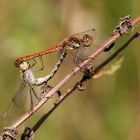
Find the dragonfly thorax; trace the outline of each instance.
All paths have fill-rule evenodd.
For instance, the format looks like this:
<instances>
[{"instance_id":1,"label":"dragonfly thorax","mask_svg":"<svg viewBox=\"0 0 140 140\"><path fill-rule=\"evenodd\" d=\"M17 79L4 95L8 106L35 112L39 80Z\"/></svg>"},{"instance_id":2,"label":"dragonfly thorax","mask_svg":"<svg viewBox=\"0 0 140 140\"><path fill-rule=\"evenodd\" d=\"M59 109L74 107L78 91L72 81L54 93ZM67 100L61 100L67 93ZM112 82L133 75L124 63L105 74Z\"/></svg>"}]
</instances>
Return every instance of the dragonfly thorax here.
<instances>
[{"instance_id":1,"label":"dragonfly thorax","mask_svg":"<svg viewBox=\"0 0 140 140\"><path fill-rule=\"evenodd\" d=\"M72 50L73 49L78 49L80 46L80 44L76 42L72 42L70 43L69 44L68 49Z\"/></svg>"},{"instance_id":2,"label":"dragonfly thorax","mask_svg":"<svg viewBox=\"0 0 140 140\"><path fill-rule=\"evenodd\" d=\"M22 81L23 81L28 84L31 85L35 85L37 80L36 79L31 69L28 69L24 71L21 71L21 77Z\"/></svg>"}]
</instances>

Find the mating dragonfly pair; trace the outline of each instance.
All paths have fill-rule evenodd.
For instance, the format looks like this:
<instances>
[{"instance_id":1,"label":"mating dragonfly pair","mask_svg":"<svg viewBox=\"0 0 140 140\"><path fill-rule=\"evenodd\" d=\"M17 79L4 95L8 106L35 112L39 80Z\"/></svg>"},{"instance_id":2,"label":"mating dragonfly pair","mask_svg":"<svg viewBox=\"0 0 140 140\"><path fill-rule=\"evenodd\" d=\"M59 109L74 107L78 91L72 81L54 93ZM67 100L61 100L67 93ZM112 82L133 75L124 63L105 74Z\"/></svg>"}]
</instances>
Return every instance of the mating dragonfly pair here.
<instances>
[{"instance_id":1,"label":"mating dragonfly pair","mask_svg":"<svg viewBox=\"0 0 140 140\"><path fill-rule=\"evenodd\" d=\"M21 73L21 85L15 96L12 99L12 104L14 104L16 105L18 101L17 97L22 94L23 89L24 91L25 86L28 86L29 88L30 94L31 110L33 106L33 94L37 101L41 98L36 94L36 92L34 89L35 86L40 86L45 85L45 89L47 87L51 88L47 84L47 83L56 73L60 67L68 52L69 52L72 50L76 51L75 52L73 62L77 65L86 59L88 55L85 53L85 49L88 47L92 48L96 47L95 43L94 42L96 33L95 29L92 29L81 33L75 34L69 37L63 41L53 47L41 52L36 53L31 55L25 56L18 58L15 62L15 66L19 68ZM39 78L35 78L34 73L32 73L36 70L43 70L44 66L42 56L49 53L56 52L57 52L57 50L60 55L58 61L51 72L47 76ZM119 31L120 35L123 31L122 30L126 25L128 28L128 24L127 24L128 22L130 27L130 22L128 16L126 16L116 28L113 33L114 34ZM32 70L33 66L37 63L35 59L35 58L40 57L41 59L42 67L34 70ZM114 45L114 43L103 51L105 51L105 52L110 50ZM5 113L5 118L7 115L7 110ZM32 59L33 63L31 65L31 61ZM83 70L85 73L87 72Z\"/></svg>"},{"instance_id":2,"label":"mating dragonfly pair","mask_svg":"<svg viewBox=\"0 0 140 140\"><path fill-rule=\"evenodd\" d=\"M15 66L20 69L21 81L21 85L16 94L12 99L12 106L14 105L19 106L17 105L22 103L21 102L19 98L21 98L20 95L22 95L24 90L27 85L29 89L30 100L31 106L31 110L33 106L33 97L35 97L38 101L43 97L38 97L37 93L36 95L35 87L37 86L41 86L45 88L43 90L44 92L47 88L51 88L47 83L56 73L60 67L66 56L68 52L74 51L74 53L73 62L77 65L81 62L87 58L87 54L85 53L85 49L88 47L94 47L94 38L96 33L95 29L91 29L82 33L75 34L69 37L63 41L53 47L41 52L36 53L31 55L25 56L18 58L15 62ZM35 78L34 73L34 71L39 70L43 70L44 66L42 57L46 54L52 53L53 52L58 52L59 56L59 58L57 62L51 72L46 76L39 78ZM40 58L42 66L41 68L38 68L34 70L32 69L35 65L37 63L36 58L40 57L38 58ZM8 116L8 111L6 111L4 115L6 119L7 114ZM58 90L58 94L60 95L60 93ZM38 91L41 92L42 92L42 91ZM9 106L8 109L9 111Z\"/></svg>"}]
</instances>

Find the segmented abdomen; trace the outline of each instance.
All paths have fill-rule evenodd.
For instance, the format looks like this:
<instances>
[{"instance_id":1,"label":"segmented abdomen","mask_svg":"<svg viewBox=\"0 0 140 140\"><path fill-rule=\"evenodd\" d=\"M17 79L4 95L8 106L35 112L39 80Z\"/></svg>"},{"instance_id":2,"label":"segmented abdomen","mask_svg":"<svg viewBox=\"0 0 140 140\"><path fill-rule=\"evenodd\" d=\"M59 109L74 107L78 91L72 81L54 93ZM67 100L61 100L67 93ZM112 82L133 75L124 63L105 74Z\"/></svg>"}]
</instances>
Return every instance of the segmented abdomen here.
<instances>
[{"instance_id":1,"label":"segmented abdomen","mask_svg":"<svg viewBox=\"0 0 140 140\"><path fill-rule=\"evenodd\" d=\"M16 58L15 65L17 67L19 67L20 64L25 61L28 60L41 56L46 54L58 51L60 48L61 50L62 45L58 44L60 45L55 45L55 46L44 51L36 53L31 55L20 57L17 59Z\"/></svg>"}]
</instances>

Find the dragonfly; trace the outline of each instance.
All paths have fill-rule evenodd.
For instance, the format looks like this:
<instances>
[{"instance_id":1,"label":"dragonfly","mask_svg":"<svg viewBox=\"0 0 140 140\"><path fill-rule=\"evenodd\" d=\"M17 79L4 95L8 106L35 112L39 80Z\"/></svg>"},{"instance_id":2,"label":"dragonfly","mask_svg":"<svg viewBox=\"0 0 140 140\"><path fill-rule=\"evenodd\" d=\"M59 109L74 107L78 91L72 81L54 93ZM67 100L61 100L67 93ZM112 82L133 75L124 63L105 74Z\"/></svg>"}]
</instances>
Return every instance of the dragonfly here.
<instances>
[{"instance_id":1,"label":"dragonfly","mask_svg":"<svg viewBox=\"0 0 140 140\"><path fill-rule=\"evenodd\" d=\"M63 61L66 56L67 52L65 51L63 51L60 56L59 60L55 65L52 71L46 76L38 78L36 78L33 72L37 70L43 69L41 68L37 68L39 69L32 70L32 68L36 62L34 59L34 63L32 65L29 63L25 61L21 63L20 62L19 69L20 67L21 83L20 88L18 89L16 94L15 95L12 99L12 101L8 107L4 114L4 117L6 124L9 120L8 116L12 114L12 112L14 113L13 108L22 107L20 106L24 105L25 99L23 96L24 96L25 88L28 87L30 96L30 109L34 108L33 107L33 97L35 97L38 102L42 97L41 98L36 94L35 87L38 86L42 86L44 83L46 89L47 87L46 85L49 80L55 75ZM57 93L60 95L60 94L59 90ZM50 87L48 84L48 88L50 89ZM16 114L12 115L14 116ZM17 111L16 112L17 114Z\"/></svg>"},{"instance_id":2,"label":"dragonfly","mask_svg":"<svg viewBox=\"0 0 140 140\"><path fill-rule=\"evenodd\" d=\"M95 45L95 41L96 31L93 27L92 29L86 30L86 31L74 34L68 37L59 43L50 48L46 49L46 50L29 55L20 57L17 60L16 58L15 65L17 67L19 67L22 62L28 61L33 59L33 60L37 57L41 57L42 59L42 56L51 53L59 51L58 52L58 53L60 56L63 51L64 50L68 52L70 52L74 51L73 60L73 61L76 65L78 64L87 58L87 54L85 53L85 49L88 48L90 48L92 50L98 47ZM116 43L112 43L110 46L104 49L104 52L108 52L114 45Z\"/></svg>"},{"instance_id":3,"label":"dragonfly","mask_svg":"<svg viewBox=\"0 0 140 140\"><path fill-rule=\"evenodd\" d=\"M48 49L45 50L37 53L25 56L19 57L15 62L15 66L19 68L20 69L21 77L21 85L17 93L13 98L12 101L15 105L19 103L17 96L19 96L23 91L27 84L30 92L31 108L33 103L32 94L38 101L38 97L35 92L34 87L37 86L43 85L43 84L48 82L55 74L58 70L63 61L67 54L68 51L69 53L72 49L73 50L75 51L74 58L74 62L75 64L79 64L79 63L87 58L87 56L85 53L85 48L90 47L94 48L95 44L94 45L94 40L96 33L95 29L92 29L79 33L72 35L65 39L61 42ZM35 70L39 70L43 69L44 66L42 58L43 55L48 54L53 52L57 52L57 50L60 55L58 61L53 69L50 74L44 77L40 78L35 78L33 71L31 68L37 63L35 59L35 58L39 57L41 58L42 66L41 68ZM30 64L30 62L32 59L34 63L32 64ZM6 111L5 115L5 117L7 113Z\"/></svg>"},{"instance_id":4,"label":"dragonfly","mask_svg":"<svg viewBox=\"0 0 140 140\"><path fill-rule=\"evenodd\" d=\"M68 52L72 51L73 50L75 51L74 58L73 62L76 64L80 64L79 63L87 58L87 54L85 52L85 48L89 47L91 50L96 47L95 42L96 31L93 27L92 29L87 30L83 32L77 33L70 36L59 43L50 48L40 52L25 56L19 57L20 58L16 59L15 64L16 67L20 67L22 63L33 59L33 60L37 57L41 57L42 59L42 56L50 53L57 52L57 50L59 54L62 54L63 51ZM106 52L110 50L114 45L114 43L109 46L109 47L104 49L104 52ZM88 72L87 68L84 68L84 74L88 73ZM53 77L52 75L50 79Z\"/></svg>"},{"instance_id":5,"label":"dragonfly","mask_svg":"<svg viewBox=\"0 0 140 140\"><path fill-rule=\"evenodd\" d=\"M61 55L61 51L64 52L61 50L65 49L66 51L75 50L76 50L76 54L74 60L76 62L77 57L80 52L81 49L85 49L87 47L93 46L94 42L94 39L96 32L94 28L80 33L74 34L65 39L61 42L57 44L50 48L40 52L25 56L19 57L20 58L16 59L15 64L16 67L19 67L22 62L30 60L35 58L38 57L42 56L46 54L58 51Z\"/></svg>"}]
</instances>

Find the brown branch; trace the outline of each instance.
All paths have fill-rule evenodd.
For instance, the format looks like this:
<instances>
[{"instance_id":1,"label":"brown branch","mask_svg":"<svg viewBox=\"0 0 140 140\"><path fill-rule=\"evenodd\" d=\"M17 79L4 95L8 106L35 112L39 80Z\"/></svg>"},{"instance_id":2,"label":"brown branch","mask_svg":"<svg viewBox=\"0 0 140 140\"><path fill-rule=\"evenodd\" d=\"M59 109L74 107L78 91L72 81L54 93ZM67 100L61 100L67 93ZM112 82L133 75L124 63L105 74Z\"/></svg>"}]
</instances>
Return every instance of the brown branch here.
<instances>
[{"instance_id":1,"label":"brown branch","mask_svg":"<svg viewBox=\"0 0 140 140\"><path fill-rule=\"evenodd\" d=\"M36 131L41 125L51 114L65 98L69 96L67 95L70 95L73 91L77 89L77 84L74 85L74 86L70 88L64 93L62 93L64 94L60 96L59 99L57 99L54 103L48 110L39 120L38 122L37 120L37 122L33 127L32 129L35 134Z\"/></svg>"},{"instance_id":2,"label":"brown branch","mask_svg":"<svg viewBox=\"0 0 140 140\"><path fill-rule=\"evenodd\" d=\"M62 96L61 94L61 97L55 101L55 102L47 111L37 122L34 126L33 125L32 131L35 133L37 130L43 123L51 114L60 104L63 100L67 98L73 91L77 89L77 85L82 82L81 81L81 79L80 81L76 83L73 87L69 88L65 93L64 92ZM117 56L126 48L127 48L130 43L140 35L140 31L137 32L124 44L109 57L97 67L96 67L92 76L97 74L104 66L116 58L116 56ZM83 82L87 80L85 79L83 80L82 81Z\"/></svg>"},{"instance_id":3,"label":"brown branch","mask_svg":"<svg viewBox=\"0 0 140 140\"><path fill-rule=\"evenodd\" d=\"M124 49L128 47L128 46L132 41L138 37L139 37L140 33L139 29L130 39L117 50L116 49L115 53L112 54L109 58L96 68L94 72L95 74L99 72L101 68L105 66L107 64L112 60L115 58L116 58L117 55L121 53Z\"/></svg>"},{"instance_id":4,"label":"brown branch","mask_svg":"<svg viewBox=\"0 0 140 140\"><path fill-rule=\"evenodd\" d=\"M120 37L121 37L119 33L117 33L103 43L92 55L90 55L89 59L85 60L84 62L80 63L79 67L75 67L71 73L70 73L62 80L53 88L49 91L47 95L41 100L39 102L32 110L26 113L22 116L14 123L9 127L17 128L22 124L30 117L44 104L48 101L50 97L51 97L67 82L77 73L82 69L79 68L82 68L87 65L90 61L100 54L103 50L109 46L114 42ZM139 16L132 21L132 26L134 26L140 22L140 16ZM126 28L124 31L124 33L128 31L129 29Z\"/></svg>"}]
</instances>

